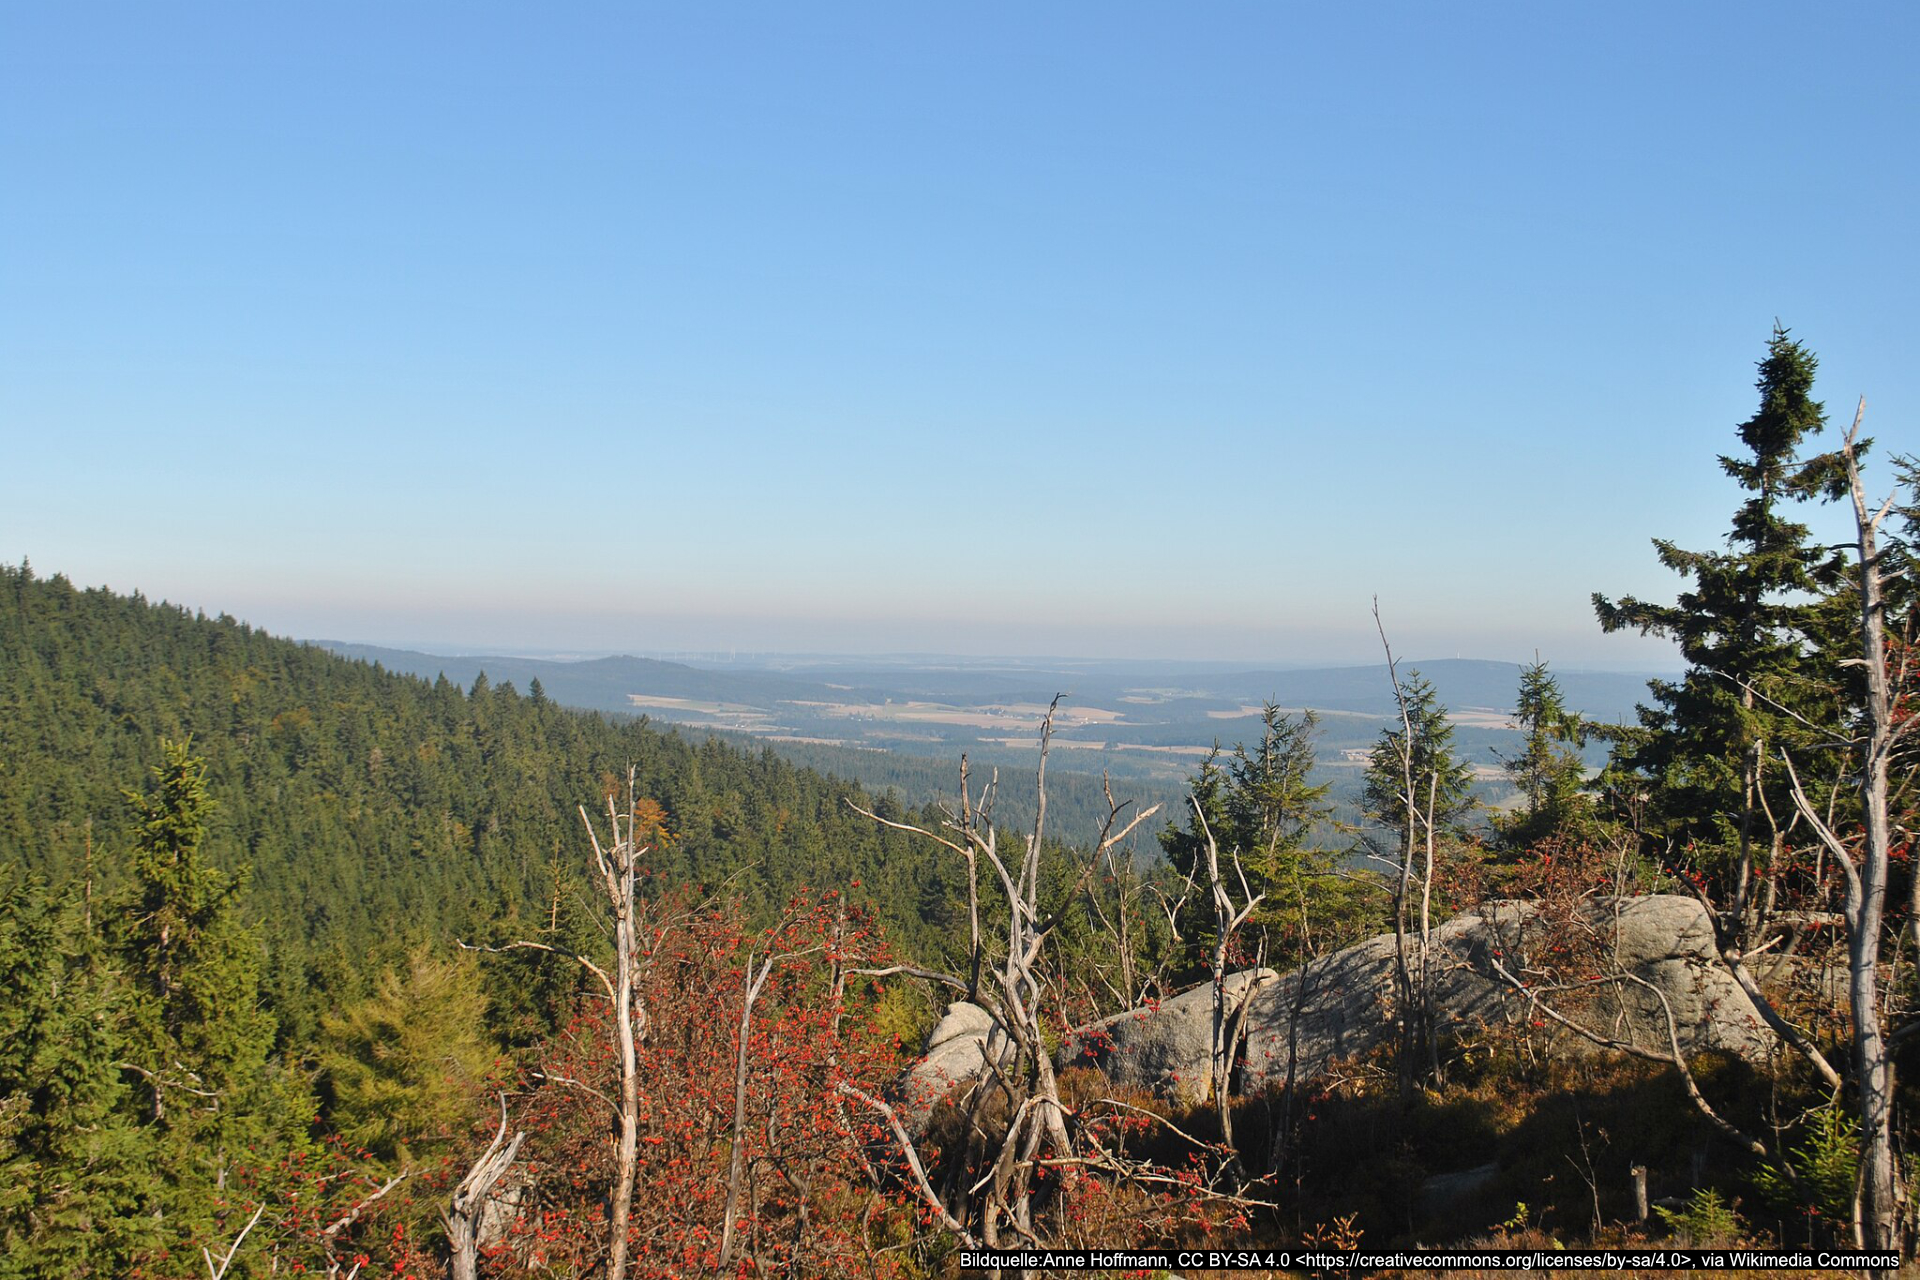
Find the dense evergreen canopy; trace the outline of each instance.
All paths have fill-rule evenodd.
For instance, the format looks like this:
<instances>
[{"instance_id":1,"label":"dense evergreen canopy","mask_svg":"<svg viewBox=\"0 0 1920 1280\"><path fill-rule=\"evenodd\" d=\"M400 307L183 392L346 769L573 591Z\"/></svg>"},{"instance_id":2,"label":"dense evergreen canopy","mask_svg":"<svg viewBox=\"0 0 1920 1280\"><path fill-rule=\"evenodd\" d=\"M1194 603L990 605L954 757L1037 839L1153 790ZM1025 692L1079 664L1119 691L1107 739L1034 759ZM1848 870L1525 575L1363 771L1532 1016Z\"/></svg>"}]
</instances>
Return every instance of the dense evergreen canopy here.
<instances>
[{"instance_id":1,"label":"dense evergreen canopy","mask_svg":"<svg viewBox=\"0 0 1920 1280\"><path fill-rule=\"evenodd\" d=\"M586 866L578 805L593 809L632 765L641 792L662 807L664 837L647 861L660 882L713 889L725 882L750 913L770 911L799 887L861 886L898 937L919 941L921 903L941 897L945 866L847 809L844 798L859 788L758 753L567 709L480 678L471 689L398 675L220 618L36 575L25 565L0 569L0 861L100 896L131 886L136 862L183 834L134 829L126 794L167 757L162 741L187 742L205 765L204 837L192 875L240 879L241 916L262 926L257 942L284 1043L311 1039L321 1014L341 999L366 993L381 968L403 963L409 946L547 918L558 871Z\"/></svg>"}]
</instances>

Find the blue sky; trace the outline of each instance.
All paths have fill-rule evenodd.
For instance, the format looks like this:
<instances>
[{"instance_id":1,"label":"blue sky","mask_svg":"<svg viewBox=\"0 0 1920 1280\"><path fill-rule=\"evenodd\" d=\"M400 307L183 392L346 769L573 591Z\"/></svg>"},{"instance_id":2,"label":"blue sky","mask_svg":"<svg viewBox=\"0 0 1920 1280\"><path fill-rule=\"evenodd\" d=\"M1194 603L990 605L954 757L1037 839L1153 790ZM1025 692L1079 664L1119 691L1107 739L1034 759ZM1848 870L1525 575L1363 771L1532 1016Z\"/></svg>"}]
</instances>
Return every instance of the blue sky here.
<instances>
[{"instance_id":1,"label":"blue sky","mask_svg":"<svg viewBox=\"0 0 1920 1280\"><path fill-rule=\"evenodd\" d=\"M10 6L0 38L0 557L317 637L532 648L870 650L1289 660L1371 657L1371 596L1409 655L1546 656L1568 666L1662 664L1664 647L1595 628L1588 593L1673 594L1647 539L1713 544L1737 499L1713 462L1753 407L1753 365L1777 316L1822 356L1821 392L1838 419L1862 392L1882 446L1917 447L1915 168L1920 23L1912 6L1648 5L97 5Z\"/></svg>"}]
</instances>

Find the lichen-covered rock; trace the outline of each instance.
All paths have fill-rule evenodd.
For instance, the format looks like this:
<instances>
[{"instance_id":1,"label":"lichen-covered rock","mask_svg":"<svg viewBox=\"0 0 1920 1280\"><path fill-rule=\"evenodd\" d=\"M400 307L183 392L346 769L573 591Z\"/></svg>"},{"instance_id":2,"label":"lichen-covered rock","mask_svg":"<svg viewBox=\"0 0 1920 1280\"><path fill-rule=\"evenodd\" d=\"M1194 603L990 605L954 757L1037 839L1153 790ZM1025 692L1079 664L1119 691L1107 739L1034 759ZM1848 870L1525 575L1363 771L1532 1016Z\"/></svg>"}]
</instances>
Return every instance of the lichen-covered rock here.
<instances>
[{"instance_id":1,"label":"lichen-covered rock","mask_svg":"<svg viewBox=\"0 0 1920 1280\"><path fill-rule=\"evenodd\" d=\"M1775 1047L1773 1036L1720 960L1706 911L1691 897L1651 896L1596 901L1570 919L1549 922L1531 902L1503 902L1447 921L1432 930L1430 981L1436 1030L1445 1038L1499 1026L1519 1026L1556 1052L1603 1051L1546 1018L1497 971L1526 979L1530 955L1561 957L1554 949L1576 935L1597 979L1583 993L1557 993L1552 999L1567 1016L1603 1036L1667 1053L1669 1008L1682 1052L1722 1051L1762 1059ZM1392 935L1382 935L1326 956L1282 976L1264 968L1227 976L1226 1005L1245 1008L1246 1040L1233 1087L1251 1093L1273 1082L1306 1082L1340 1060L1366 1054L1396 1039L1400 1023L1395 1003L1396 946ZM1060 1064L1100 1066L1119 1087L1147 1089L1192 1104L1206 1098L1214 998L1212 984L1203 984L1153 1007L1132 1010L1069 1033L1059 1055ZM1010 1061L1011 1044L986 1009L956 1001L930 1035L925 1055L904 1080L902 1118L922 1129L934 1106L955 1084L979 1078L991 1057Z\"/></svg>"},{"instance_id":2,"label":"lichen-covered rock","mask_svg":"<svg viewBox=\"0 0 1920 1280\"><path fill-rule=\"evenodd\" d=\"M1123 1088L1149 1090L1193 1104L1205 1100L1209 1089L1209 1060L1213 1040L1214 988L1210 981L1151 1007L1127 1011L1069 1033L1058 1056L1062 1066L1085 1065L1101 1067L1115 1084ZM1223 984L1225 1011L1232 1018L1247 1001L1249 989L1278 979L1273 970L1261 969L1228 975Z\"/></svg>"},{"instance_id":3,"label":"lichen-covered rock","mask_svg":"<svg viewBox=\"0 0 1920 1280\"><path fill-rule=\"evenodd\" d=\"M1666 1052L1669 1037L1663 1001L1671 1010L1683 1054L1720 1050L1751 1058L1765 1057L1773 1043L1771 1034L1719 959L1710 922L1700 904L1691 898L1665 895L1596 902L1563 928L1578 928L1600 959L1596 978L1630 974L1644 983L1623 979L1596 984L1584 998L1562 994L1553 998L1569 1017L1602 1035ZM1257 991L1251 1002L1243 1087L1254 1091L1270 1081L1305 1081L1340 1059L1369 1052L1396 1037L1400 1023L1394 1004L1396 956L1394 937L1382 935L1312 962ZM1554 943L1532 903L1507 902L1444 922L1432 932L1431 982L1435 1023L1442 1036L1500 1024L1544 1022L1540 1032L1558 1048L1583 1053L1594 1045L1538 1016L1526 997L1497 975L1496 963L1522 978L1528 948Z\"/></svg>"},{"instance_id":4,"label":"lichen-covered rock","mask_svg":"<svg viewBox=\"0 0 1920 1280\"><path fill-rule=\"evenodd\" d=\"M1012 1059L1012 1042L988 1010L963 1000L949 1003L943 1017L930 1034L921 1059L910 1069L901 1083L901 1101L897 1111L910 1133L922 1132L936 1104L956 1085L972 1081L988 1070L990 1060L1005 1064Z\"/></svg>"},{"instance_id":5,"label":"lichen-covered rock","mask_svg":"<svg viewBox=\"0 0 1920 1280\"><path fill-rule=\"evenodd\" d=\"M1661 997L1672 1010L1684 1053L1717 1050L1756 1060L1769 1054L1778 1042L1719 958L1711 921L1699 902L1689 897L1661 895L1598 903L1588 919L1609 945L1613 964L1646 980L1653 990L1632 983L1616 986L1626 1008L1612 1010L1610 1026L1633 1034L1654 1047L1666 1047L1666 1024Z\"/></svg>"}]
</instances>

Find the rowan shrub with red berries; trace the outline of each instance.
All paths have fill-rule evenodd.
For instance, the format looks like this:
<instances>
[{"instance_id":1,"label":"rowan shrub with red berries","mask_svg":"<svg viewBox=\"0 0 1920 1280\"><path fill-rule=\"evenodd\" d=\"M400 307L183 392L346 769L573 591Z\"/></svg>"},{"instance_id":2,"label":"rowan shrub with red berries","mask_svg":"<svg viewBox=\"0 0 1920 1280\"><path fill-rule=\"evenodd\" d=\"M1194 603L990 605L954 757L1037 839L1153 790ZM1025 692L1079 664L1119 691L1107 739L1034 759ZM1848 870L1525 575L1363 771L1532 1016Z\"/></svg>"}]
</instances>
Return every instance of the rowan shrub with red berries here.
<instances>
[{"instance_id":1,"label":"rowan shrub with red berries","mask_svg":"<svg viewBox=\"0 0 1920 1280\"><path fill-rule=\"evenodd\" d=\"M843 1082L879 1095L897 1072L898 1045L872 1023L880 988L846 970L873 966L883 946L868 915L832 894L796 900L769 929L750 930L726 907L650 911L656 925L636 995L648 1025L637 1047L640 1075L640 1162L630 1228L631 1275L661 1277L713 1272L720 1263L735 1126L735 1081L749 957L775 960L755 1005L749 1034L743 1190L736 1210L737 1249L729 1271L784 1275L895 1274L901 1266L895 1247L910 1235L911 1219L886 1172L886 1141L871 1117L847 1106L837 1088ZM488 1243L486 1258L493 1275L590 1274L607 1255L607 1204L615 1173L611 1127L620 1074L605 1001L588 996L565 1028L528 1063L514 1121L527 1130L515 1216L502 1237Z\"/></svg>"}]
</instances>

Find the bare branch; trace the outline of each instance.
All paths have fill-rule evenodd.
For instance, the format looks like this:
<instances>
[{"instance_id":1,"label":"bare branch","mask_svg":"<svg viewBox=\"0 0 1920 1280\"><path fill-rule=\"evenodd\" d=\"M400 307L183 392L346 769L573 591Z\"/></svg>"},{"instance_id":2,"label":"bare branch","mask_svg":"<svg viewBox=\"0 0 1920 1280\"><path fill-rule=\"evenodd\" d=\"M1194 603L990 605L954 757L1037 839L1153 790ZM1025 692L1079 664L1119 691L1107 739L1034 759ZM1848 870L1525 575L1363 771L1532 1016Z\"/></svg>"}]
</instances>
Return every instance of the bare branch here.
<instances>
[{"instance_id":1,"label":"bare branch","mask_svg":"<svg viewBox=\"0 0 1920 1280\"><path fill-rule=\"evenodd\" d=\"M931 1186L914 1144L895 1112L889 1105L848 1082L842 1081L837 1086L838 1092L855 1099L875 1110L883 1117L892 1131L898 1146L913 1175L916 1187L923 1199L945 1227L970 1247L978 1246L975 1237L947 1209Z\"/></svg>"},{"instance_id":2,"label":"bare branch","mask_svg":"<svg viewBox=\"0 0 1920 1280\"><path fill-rule=\"evenodd\" d=\"M878 968L855 968L846 970L847 974L880 978L903 974L953 987L964 992L968 990L968 983L952 974L902 964Z\"/></svg>"},{"instance_id":3,"label":"bare branch","mask_svg":"<svg viewBox=\"0 0 1920 1280\"><path fill-rule=\"evenodd\" d=\"M242 1229L217 1265L209 1249L203 1246L203 1253L211 1280L223 1280L235 1256L244 1240L265 1212L266 1204L262 1202Z\"/></svg>"},{"instance_id":4,"label":"bare branch","mask_svg":"<svg viewBox=\"0 0 1920 1280\"><path fill-rule=\"evenodd\" d=\"M391 1177L377 1189L354 1205L344 1214L337 1218L322 1231L323 1238L329 1241L354 1224L367 1209L412 1175L412 1170L404 1170Z\"/></svg>"},{"instance_id":5,"label":"bare branch","mask_svg":"<svg viewBox=\"0 0 1920 1280\"><path fill-rule=\"evenodd\" d=\"M533 941L519 940L500 946L469 943L463 940L457 940L457 945L463 950L485 953L502 954L519 950L532 950L561 956L576 961L596 977L610 1000L616 998L614 983L605 970L589 958L571 950Z\"/></svg>"},{"instance_id":6,"label":"bare branch","mask_svg":"<svg viewBox=\"0 0 1920 1280\"><path fill-rule=\"evenodd\" d=\"M1543 991L1576 989L1571 986L1555 988L1534 988L1519 980L1496 959L1490 959L1491 966L1512 989L1527 998L1530 1007L1570 1031L1594 1044L1675 1068L1679 1074L1684 1088L1698 1111L1719 1131L1754 1154L1764 1157L1769 1154L1765 1146L1720 1116L1700 1091L1679 1043L1677 1021L1665 993L1654 984L1629 971L1580 985L1591 987L1631 982L1651 992L1658 999L1664 1014L1669 1040L1669 1051L1664 1053L1627 1041L1597 1033L1569 1018L1541 998Z\"/></svg>"},{"instance_id":7,"label":"bare branch","mask_svg":"<svg viewBox=\"0 0 1920 1280\"><path fill-rule=\"evenodd\" d=\"M957 843L923 827L885 818L853 802L851 798L844 798L843 802L854 812L887 828L924 837L937 843L962 856L967 856L967 850Z\"/></svg>"}]
</instances>

